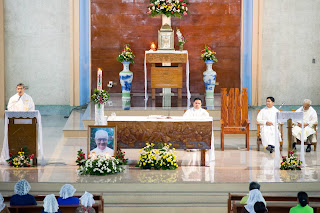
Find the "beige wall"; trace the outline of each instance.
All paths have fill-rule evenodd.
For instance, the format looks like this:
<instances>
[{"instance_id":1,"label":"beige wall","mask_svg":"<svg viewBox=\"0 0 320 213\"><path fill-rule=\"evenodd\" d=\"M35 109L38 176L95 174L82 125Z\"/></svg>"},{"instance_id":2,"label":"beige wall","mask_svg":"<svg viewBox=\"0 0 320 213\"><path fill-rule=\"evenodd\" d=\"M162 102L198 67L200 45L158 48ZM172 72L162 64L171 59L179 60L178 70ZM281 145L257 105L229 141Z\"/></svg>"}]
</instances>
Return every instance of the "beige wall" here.
<instances>
[{"instance_id":1,"label":"beige wall","mask_svg":"<svg viewBox=\"0 0 320 213\"><path fill-rule=\"evenodd\" d=\"M5 103L5 71L4 49L4 0L0 0L0 118L4 117Z\"/></svg>"}]
</instances>

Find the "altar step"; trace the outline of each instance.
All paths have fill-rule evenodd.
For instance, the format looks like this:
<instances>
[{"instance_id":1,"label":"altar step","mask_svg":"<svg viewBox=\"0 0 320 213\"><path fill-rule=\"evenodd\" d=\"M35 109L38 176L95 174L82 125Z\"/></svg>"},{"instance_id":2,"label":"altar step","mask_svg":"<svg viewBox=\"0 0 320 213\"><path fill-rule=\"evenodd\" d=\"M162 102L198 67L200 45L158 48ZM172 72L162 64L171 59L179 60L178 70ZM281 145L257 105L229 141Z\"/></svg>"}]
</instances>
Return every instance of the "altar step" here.
<instances>
[{"instance_id":1,"label":"altar step","mask_svg":"<svg viewBox=\"0 0 320 213\"><path fill-rule=\"evenodd\" d=\"M235 193L248 194L248 183L194 183L190 182L177 184L173 183L106 183L110 176L102 177L91 177L97 181L96 183L71 183L77 190L76 194L81 194L85 191L95 194L103 194L105 212L110 213L124 213L128 212L133 213L149 212L160 213L166 212L183 213L195 212L199 213L210 212L227 212L227 201L229 192ZM262 194L274 194L286 196L287 195L295 196L298 191L307 191L309 195L320 196L319 188L320 182L314 183L261 183ZM65 183L31 183L31 189L30 194L45 195L52 193L58 195L60 187ZM1 183L1 191L3 195L12 195L15 182L9 182L5 184Z\"/></svg>"}]
</instances>

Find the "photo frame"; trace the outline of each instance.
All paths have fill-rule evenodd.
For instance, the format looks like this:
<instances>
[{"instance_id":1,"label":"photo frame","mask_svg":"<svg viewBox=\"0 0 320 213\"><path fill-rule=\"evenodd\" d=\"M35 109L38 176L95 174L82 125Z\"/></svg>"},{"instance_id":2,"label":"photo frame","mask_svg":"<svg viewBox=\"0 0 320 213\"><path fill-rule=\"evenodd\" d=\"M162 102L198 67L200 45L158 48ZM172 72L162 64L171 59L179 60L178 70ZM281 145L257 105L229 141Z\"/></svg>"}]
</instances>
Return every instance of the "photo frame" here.
<instances>
[{"instance_id":1,"label":"photo frame","mask_svg":"<svg viewBox=\"0 0 320 213\"><path fill-rule=\"evenodd\" d=\"M117 135L116 126L102 125L89 125L88 128L88 133L87 152L87 156L88 156L93 152L95 152L97 156L98 155L106 155L107 152L111 156L115 156L117 151Z\"/></svg>"}]
</instances>

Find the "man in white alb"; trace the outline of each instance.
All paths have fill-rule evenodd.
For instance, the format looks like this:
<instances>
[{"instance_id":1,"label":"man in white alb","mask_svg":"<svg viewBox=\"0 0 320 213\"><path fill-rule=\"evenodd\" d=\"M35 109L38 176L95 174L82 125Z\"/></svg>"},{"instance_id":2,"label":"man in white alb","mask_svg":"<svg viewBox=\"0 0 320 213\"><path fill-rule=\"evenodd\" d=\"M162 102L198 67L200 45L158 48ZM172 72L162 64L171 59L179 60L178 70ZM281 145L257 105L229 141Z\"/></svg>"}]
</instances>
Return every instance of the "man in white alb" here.
<instances>
[{"instance_id":1,"label":"man in white alb","mask_svg":"<svg viewBox=\"0 0 320 213\"><path fill-rule=\"evenodd\" d=\"M272 97L267 97L266 102L266 107L261 110L258 114L257 117L257 121L260 125L260 133L262 142L264 147L268 147L266 148L271 154L274 150L275 142L275 126L273 125L277 125L275 121L275 117L277 112L279 112L280 111L273 106L275 101L276 100ZM279 131L278 130L279 136L279 142L281 138Z\"/></svg>"},{"instance_id":2,"label":"man in white alb","mask_svg":"<svg viewBox=\"0 0 320 213\"><path fill-rule=\"evenodd\" d=\"M311 106L312 101L308 99L304 99L303 106L296 110L296 112L303 112L304 131L303 133L304 137L304 141L307 142L307 147L306 152L310 152L311 150L311 142L316 142L316 132L313 127L314 124L318 123L317 112ZM301 141L302 125L301 123L296 123L292 130L292 135L294 136L293 149L297 148L296 147L297 139Z\"/></svg>"},{"instance_id":3,"label":"man in white alb","mask_svg":"<svg viewBox=\"0 0 320 213\"><path fill-rule=\"evenodd\" d=\"M97 130L95 134L95 142L97 146L96 148L90 151L90 154L94 153L93 152L97 155L105 155L107 153L111 154L110 155L110 156L114 156L114 150L108 147L108 133L104 130Z\"/></svg>"},{"instance_id":4,"label":"man in white alb","mask_svg":"<svg viewBox=\"0 0 320 213\"><path fill-rule=\"evenodd\" d=\"M24 84L20 83L19 83L16 88L17 94L16 94L9 99L9 102L7 107L8 111L31 111L35 110L35 106L33 101L31 97L25 93L24 94L25 89Z\"/></svg>"},{"instance_id":5,"label":"man in white alb","mask_svg":"<svg viewBox=\"0 0 320 213\"><path fill-rule=\"evenodd\" d=\"M208 117L209 117L209 113L204 109L201 108L202 102L203 101L199 98L195 98L193 104L193 108L191 108L184 113L183 117L195 118Z\"/></svg>"}]
</instances>

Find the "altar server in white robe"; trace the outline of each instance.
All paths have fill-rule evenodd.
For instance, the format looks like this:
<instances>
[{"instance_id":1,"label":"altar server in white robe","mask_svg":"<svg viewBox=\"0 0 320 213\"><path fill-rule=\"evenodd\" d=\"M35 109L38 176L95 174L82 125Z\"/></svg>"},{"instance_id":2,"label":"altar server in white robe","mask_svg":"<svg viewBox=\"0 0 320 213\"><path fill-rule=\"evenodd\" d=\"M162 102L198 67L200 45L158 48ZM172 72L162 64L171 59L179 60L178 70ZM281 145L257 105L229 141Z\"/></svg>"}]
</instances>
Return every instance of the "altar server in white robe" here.
<instances>
[{"instance_id":1,"label":"altar server in white robe","mask_svg":"<svg viewBox=\"0 0 320 213\"><path fill-rule=\"evenodd\" d=\"M260 132L262 143L264 147L268 147L266 148L271 154L274 150L275 142L275 125L279 126L277 125L275 119L276 113L280 111L274 107L274 103L275 99L272 97L267 97L266 102L266 107L264 108L258 113L257 117L257 121L260 125ZM279 142L280 140L280 134L278 130L279 138Z\"/></svg>"},{"instance_id":2,"label":"altar server in white robe","mask_svg":"<svg viewBox=\"0 0 320 213\"><path fill-rule=\"evenodd\" d=\"M316 132L313 128L314 124L318 123L317 112L311 106L312 101L308 99L304 99L303 106L296 110L296 112L303 112L304 132L303 131L304 141L307 142L307 147L306 152L310 152L311 150L311 144L312 142L316 142ZM296 123L292 130L292 135L294 136L293 149L295 149L296 145L297 139L301 141L302 125L301 123Z\"/></svg>"},{"instance_id":3,"label":"altar server in white robe","mask_svg":"<svg viewBox=\"0 0 320 213\"><path fill-rule=\"evenodd\" d=\"M202 100L199 98L195 98L193 104L193 108L188 109L184 114L183 117L192 118L198 118L209 117L209 113L204 109L201 108L202 104Z\"/></svg>"},{"instance_id":4,"label":"altar server in white robe","mask_svg":"<svg viewBox=\"0 0 320 213\"><path fill-rule=\"evenodd\" d=\"M9 102L7 107L9 111L30 111L35 110L35 106L33 101L31 97L25 93L25 88L24 84L20 83L19 83L16 88L17 94L16 94L9 99Z\"/></svg>"}]
</instances>

